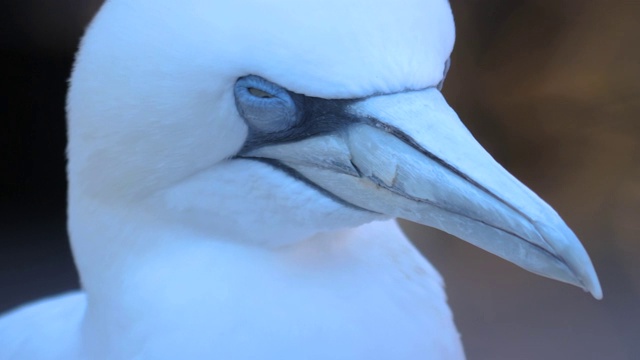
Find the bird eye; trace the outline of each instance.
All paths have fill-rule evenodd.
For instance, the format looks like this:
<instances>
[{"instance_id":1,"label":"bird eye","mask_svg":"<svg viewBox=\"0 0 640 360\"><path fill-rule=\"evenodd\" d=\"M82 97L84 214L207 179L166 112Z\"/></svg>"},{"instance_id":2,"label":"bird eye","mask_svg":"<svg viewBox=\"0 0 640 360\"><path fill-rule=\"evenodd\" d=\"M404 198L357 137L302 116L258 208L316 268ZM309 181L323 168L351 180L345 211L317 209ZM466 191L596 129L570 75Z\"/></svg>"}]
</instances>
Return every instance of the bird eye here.
<instances>
[{"instance_id":1,"label":"bird eye","mask_svg":"<svg viewBox=\"0 0 640 360\"><path fill-rule=\"evenodd\" d=\"M250 87L248 90L251 95L261 98L271 98L274 96L269 93L265 91L261 90L257 88Z\"/></svg>"},{"instance_id":2,"label":"bird eye","mask_svg":"<svg viewBox=\"0 0 640 360\"><path fill-rule=\"evenodd\" d=\"M281 131L288 129L298 122L301 116L300 95L291 93L282 87L258 76L250 75L238 79L234 88L235 100L238 111L248 125L254 130L267 133Z\"/></svg>"}]
</instances>

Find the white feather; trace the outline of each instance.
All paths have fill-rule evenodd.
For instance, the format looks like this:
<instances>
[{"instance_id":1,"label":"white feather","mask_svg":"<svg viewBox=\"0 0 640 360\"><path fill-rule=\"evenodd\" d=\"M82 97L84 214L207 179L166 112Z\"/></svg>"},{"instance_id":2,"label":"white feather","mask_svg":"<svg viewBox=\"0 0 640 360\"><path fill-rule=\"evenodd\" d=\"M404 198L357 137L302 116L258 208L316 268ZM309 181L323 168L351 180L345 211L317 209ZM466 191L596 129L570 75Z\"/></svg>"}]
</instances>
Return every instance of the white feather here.
<instances>
[{"instance_id":1,"label":"white feather","mask_svg":"<svg viewBox=\"0 0 640 360\"><path fill-rule=\"evenodd\" d=\"M109 0L96 17L82 43L73 74L69 96L69 233L84 292L54 298L21 308L0 320L0 359L459 359L465 357L437 272L417 253L393 221L364 224L384 217L345 208L302 183L261 163L227 159L238 151L248 132L234 105L232 87L237 77L255 73L297 92L325 98L347 98L433 86L439 82L454 42L453 20L447 1L301 1Z\"/></svg>"}]
</instances>

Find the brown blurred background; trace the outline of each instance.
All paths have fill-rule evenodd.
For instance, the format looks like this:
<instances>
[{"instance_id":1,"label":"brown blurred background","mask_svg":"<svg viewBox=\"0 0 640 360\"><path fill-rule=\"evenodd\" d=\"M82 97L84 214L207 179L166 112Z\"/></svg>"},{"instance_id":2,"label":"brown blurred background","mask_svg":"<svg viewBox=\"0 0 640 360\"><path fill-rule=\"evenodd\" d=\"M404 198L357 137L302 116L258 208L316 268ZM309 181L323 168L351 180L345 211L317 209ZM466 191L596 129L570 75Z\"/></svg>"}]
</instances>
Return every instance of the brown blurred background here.
<instances>
[{"instance_id":1,"label":"brown blurred background","mask_svg":"<svg viewBox=\"0 0 640 360\"><path fill-rule=\"evenodd\" d=\"M493 256L435 230L404 223L409 234L445 277L450 301L470 359L640 359L640 123L640 2L630 0L588 1L456 0L451 3L457 23L457 40L452 69L443 92L479 141L509 170L553 205L580 237L593 258L604 289L604 300L598 302L573 287L531 275ZM0 17L0 122L0 312L24 302L79 286L66 240L64 153L65 140L64 97L74 52L83 30L102 0L26 0L5 2Z\"/></svg>"}]
</instances>

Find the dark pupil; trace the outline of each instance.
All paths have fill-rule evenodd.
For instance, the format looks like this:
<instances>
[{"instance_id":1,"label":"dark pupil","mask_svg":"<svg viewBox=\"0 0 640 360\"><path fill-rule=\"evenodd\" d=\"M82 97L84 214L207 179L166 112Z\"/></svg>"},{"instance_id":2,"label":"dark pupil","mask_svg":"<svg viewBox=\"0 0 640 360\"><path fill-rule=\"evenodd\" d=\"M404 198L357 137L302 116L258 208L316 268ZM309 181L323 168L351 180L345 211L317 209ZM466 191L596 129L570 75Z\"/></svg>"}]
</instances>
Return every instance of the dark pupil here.
<instances>
[{"instance_id":1,"label":"dark pupil","mask_svg":"<svg viewBox=\"0 0 640 360\"><path fill-rule=\"evenodd\" d=\"M271 98L274 96L269 93L259 89L250 87L251 88L248 88L249 93L253 95L254 96L261 98Z\"/></svg>"}]
</instances>

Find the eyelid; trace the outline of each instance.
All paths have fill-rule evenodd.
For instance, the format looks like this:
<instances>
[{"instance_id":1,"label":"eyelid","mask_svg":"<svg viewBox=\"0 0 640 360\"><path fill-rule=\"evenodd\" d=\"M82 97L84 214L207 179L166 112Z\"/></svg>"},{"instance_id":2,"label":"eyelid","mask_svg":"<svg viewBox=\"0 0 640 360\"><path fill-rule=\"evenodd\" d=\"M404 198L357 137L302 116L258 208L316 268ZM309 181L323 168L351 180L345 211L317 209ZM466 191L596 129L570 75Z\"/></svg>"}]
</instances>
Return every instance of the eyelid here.
<instances>
[{"instance_id":1,"label":"eyelid","mask_svg":"<svg viewBox=\"0 0 640 360\"><path fill-rule=\"evenodd\" d=\"M289 96L285 90L278 86L272 83L267 80L262 78L255 75L249 75L239 79L238 84L246 91L257 99L264 99L277 98L281 99L286 100ZM259 92L263 92L271 96L269 97L256 96L255 91Z\"/></svg>"},{"instance_id":2,"label":"eyelid","mask_svg":"<svg viewBox=\"0 0 640 360\"><path fill-rule=\"evenodd\" d=\"M236 106L241 116L250 127L255 131L268 133L273 132L283 131L292 127L298 122L302 114L299 102L295 96L283 88L253 74L237 79L234 90Z\"/></svg>"}]
</instances>

